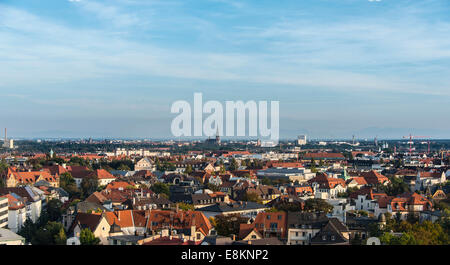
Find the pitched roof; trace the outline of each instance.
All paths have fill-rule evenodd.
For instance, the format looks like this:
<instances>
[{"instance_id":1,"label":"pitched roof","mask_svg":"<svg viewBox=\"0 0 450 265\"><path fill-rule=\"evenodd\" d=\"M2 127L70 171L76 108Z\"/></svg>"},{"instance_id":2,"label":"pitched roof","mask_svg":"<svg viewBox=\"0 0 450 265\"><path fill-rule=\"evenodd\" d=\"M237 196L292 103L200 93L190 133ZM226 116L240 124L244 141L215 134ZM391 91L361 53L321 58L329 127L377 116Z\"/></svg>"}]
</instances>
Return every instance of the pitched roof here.
<instances>
[{"instance_id":1,"label":"pitched roof","mask_svg":"<svg viewBox=\"0 0 450 265\"><path fill-rule=\"evenodd\" d=\"M324 224L326 224L329 220L325 213L303 212L289 212L287 217L287 224L288 228L301 227L305 225L306 226L317 229L321 228Z\"/></svg>"},{"instance_id":2,"label":"pitched roof","mask_svg":"<svg viewBox=\"0 0 450 265\"><path fill-rule=\"evenodd\" d=\"M74 228L78 225L80 225L82 229L83 228L89 228L92 232L96 229L102 218L103 218L101 214L95 213L84 213L80 212L78 213L77 213L76 217L69 231L73 231Z\"/></svg>"},{"instance_id":3,"label":"pitched roof","mask_svg":"<svg viewBox=\"0 0 450 265\"><path fill-rule=\"evenodd\" d=\"M342 153L331 153L319 152L317 153L307 153L304 155L304 159L312 159L310 158L318 159L322 158L337 159L345 159L345 158Z\"/></svg>"},{"instance_id":4,"label":"pitched roof","mask_svg":"<svg viewBox=\"0 0 450 265\"><path fill-rule=\"evenodd\" d=\"M48 170L49 173L53 175L57 175L56 174L60 175L69 171L62 166L60 165L52 165L50 166L44 166L43 168L44 170Z\"/></svg>"},{"instance_id":5,"label":"pitched roof","mask_svg":"<svg viewBox=\"0 0 450 265\"><path fill-rule=\"evenodd\" d=\"M104 169L98 169L94 171L95 173L95 174L99 180L102 179L113 179L117 178Z\"/></svg>"},{"instance_id":6,"label":"pitched roof","mask_svg":"<svg viewBox=\"0 0 450 265\"><path fill-rule=\"evenodd\" d=\"M331 220L336 218L331 218L329 222L311 239L311 244L313 245L320 244L347 244L348 240L343 236L342 232L346 232L349 230L347 229L343 231L341 227L346 227L346 226L342 224L338 224L341 222L338 220L336 221Z\"/></svg>"},{"instance_id":7,"label":"pitched roof","mask_svg":"<svg viewBox=\"0 0 450 265\"><path fill-rule=\"evenodd\" d=\"M93 193L86 199L86 201L94 203L102 204L106 201L109 200L100 192L97 191Z\"/></svg>"},{"instance_id":8,"label":"pitched roof","mask_svg":"<svg viewBox=\"0 0 450 265\"><path fill-rule=\"evenodd\" d=\"M122 228L131 227L135 226L134 225L132 210L120 210L122 211L106 212L105 214L106 219L111 226L114 223Z\"/></svg>"},{"instance_id":9,"label":"pitched roof","mask_svg":"<svg viewBox=\"0 0 450 265\"><path fill-rule=\"evenodd\" d=\"M368 184L372 184L375 185L381 183L383 183L390 180L385 176L381 174L374 170L372 170L368 172L363 172L359 175L365 179Z\"/></svg>"}]
</instances>

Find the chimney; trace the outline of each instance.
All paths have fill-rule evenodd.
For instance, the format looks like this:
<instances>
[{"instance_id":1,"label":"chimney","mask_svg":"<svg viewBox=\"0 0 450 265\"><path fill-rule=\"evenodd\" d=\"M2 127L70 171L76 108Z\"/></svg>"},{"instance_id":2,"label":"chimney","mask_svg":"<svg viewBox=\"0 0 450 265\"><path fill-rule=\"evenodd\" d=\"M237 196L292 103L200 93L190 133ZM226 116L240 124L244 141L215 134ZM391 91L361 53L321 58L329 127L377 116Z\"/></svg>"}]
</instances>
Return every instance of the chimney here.
<instances>
[{"instance_id":1,"label":"chimney","mask_svg":"<svg viewBox=\"0 0 450 265\"><path fill-rule=\"evenodd\" d=\"M192 226L191 227L191 231L190 236L194 238L195 240L196 237L195 236L196 226L194 225Z\"/></svg>"},{"instance_id":2,"label":"chimney","mask_svg":"<svg viewBox=\"0 0 450 265\"><path fill-rule=\"evenodd\" d=\"M7 141L7 128L5 128L5 144Z\"/></svg>"}]
</instances>

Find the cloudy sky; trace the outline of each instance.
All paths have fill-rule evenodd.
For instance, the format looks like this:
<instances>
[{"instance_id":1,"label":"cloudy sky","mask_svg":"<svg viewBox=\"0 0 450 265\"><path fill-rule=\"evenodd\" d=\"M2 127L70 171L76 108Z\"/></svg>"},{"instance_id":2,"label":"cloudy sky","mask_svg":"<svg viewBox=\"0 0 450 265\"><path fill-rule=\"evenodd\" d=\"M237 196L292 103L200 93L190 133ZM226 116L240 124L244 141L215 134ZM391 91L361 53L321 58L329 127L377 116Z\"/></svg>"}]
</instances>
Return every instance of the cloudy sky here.
<instances>
[{"instance_id":1,"label":"cloudy sky","mask_svg":"<svg viewBox=\"0 0 450 265\"><path fill-rule=\"evenodd\" d=\"M0 0L0 127L7 127L11 137L127 137L160 138L171 137L170 124L175 115L170 113L171 103L181 99L192 102L194 92L202 92L205 100L280 100L280 136L285 139L306 132L311 138L359 137L398 138L409 133L450 139L450 0L383 0L379 1L357 0L152 0Z\"/></svg>"}]
</instances>

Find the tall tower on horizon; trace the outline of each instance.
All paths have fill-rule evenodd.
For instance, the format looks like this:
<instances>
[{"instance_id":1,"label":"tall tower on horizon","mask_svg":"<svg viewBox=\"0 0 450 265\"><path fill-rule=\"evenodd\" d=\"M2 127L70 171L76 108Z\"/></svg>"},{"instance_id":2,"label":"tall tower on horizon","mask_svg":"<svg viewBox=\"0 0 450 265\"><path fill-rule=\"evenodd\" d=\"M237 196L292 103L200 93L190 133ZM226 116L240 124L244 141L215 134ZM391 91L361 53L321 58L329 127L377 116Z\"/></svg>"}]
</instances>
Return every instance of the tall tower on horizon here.
<instances>
[{"instance_id":1,"label":"tall tower on horizon","mask_svg":"<svg viewBox=\"0 0 450 265\"><path fill-rule=\"evenodd\" d=\"M5 136L3 146L5 148L13 149L14 147L14 143L13 139L12 139L8 141L7 134L7 128L5 128Z\"/></svg>"},{"instance_id":2,"label":"tall tower on horizon","mask_svg":"<svg viewBox=\"0 0 450 265\"><path fill-rule=\"evenodd\" d=\"M216 137L216 144L220 145L221 143L219 132L219 128L217 126Z\"/></svg>"}]
</instances>

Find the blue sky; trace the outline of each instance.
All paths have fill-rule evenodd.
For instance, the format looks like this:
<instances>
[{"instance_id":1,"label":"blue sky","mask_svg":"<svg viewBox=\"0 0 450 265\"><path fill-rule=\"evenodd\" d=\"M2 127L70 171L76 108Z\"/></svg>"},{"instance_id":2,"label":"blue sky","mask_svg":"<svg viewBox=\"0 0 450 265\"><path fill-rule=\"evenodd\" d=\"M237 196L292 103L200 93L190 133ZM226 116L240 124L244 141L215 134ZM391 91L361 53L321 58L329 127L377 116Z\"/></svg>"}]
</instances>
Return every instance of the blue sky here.
<instances>
[{"instance_id":1,"label":"blue sky","mask_svg":"<svg viewBox=\"0 0 450 265\"><path fill-rule=\"evenodd\" d=\"M304 132L314 138L337 137L400 137L410 133L428 135L437 138L450 138L450 0L424 0L420 1L388 0L373 2L366 0L327 0L279 1L257 0L251 1L223 0L107 0L0 0L0 126L8 127L11 137L134 137L153 138L170 137L170 123L175 115L170 113L170 105L177 100L184 99L192 102L194 92L203 92L204 100L280 100L280 136L285 139Z\"/></svg>"}]
</instances>

